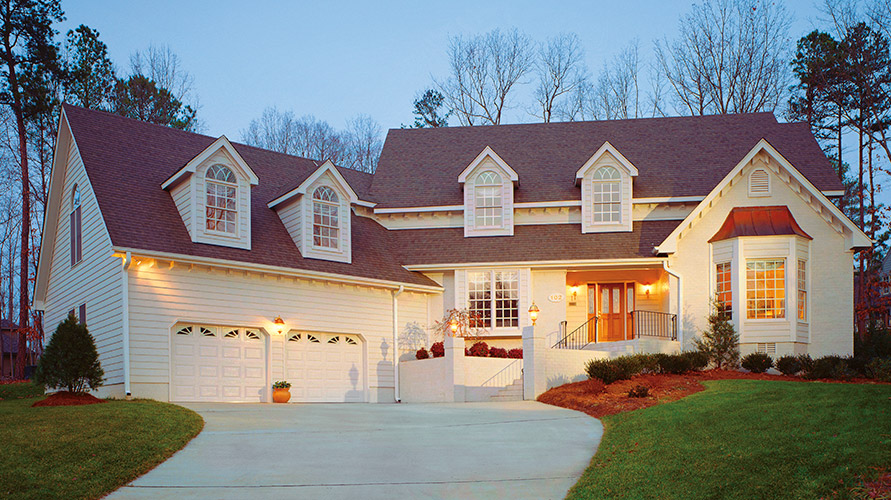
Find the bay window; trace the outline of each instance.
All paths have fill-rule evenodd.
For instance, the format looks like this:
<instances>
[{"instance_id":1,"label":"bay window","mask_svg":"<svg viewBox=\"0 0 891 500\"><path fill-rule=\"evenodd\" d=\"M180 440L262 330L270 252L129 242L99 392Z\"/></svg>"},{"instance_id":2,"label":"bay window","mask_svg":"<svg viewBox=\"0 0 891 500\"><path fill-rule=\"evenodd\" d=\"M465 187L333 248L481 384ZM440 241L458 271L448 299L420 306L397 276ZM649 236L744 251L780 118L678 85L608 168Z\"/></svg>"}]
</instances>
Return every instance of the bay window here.
<instances>
[{"instance_id":1,"label":"bay window","mask_svg":"<svg viewBox=\"0 0 891 500\"><path fill-rule=\"evenodd\" d=\"M722 306L724 312L728 318L732 318L732 300L731 277L731 262L725 262L716 264L715 274L716 280L715 299L718 305Z\"/></svg>"},{"instance_id":2,"label":"bay window","mask_svg":"<svg viewBox=\"0 0 891 500\"><path fill-rule=\"evenodd\" d=\"M807 264L805 260L798 260L797 286L798 292L798 319L802 321L807 321L807 294L806 267Z\"/></svg>"},{"instance_id":3,"label":"bay window","mask_svg":"<svg viewBox=\"0 0 891 500\"><path fill-rule=\"evenodd\" d=\"M785 259L769 259L765 260L746 260L746 283L747 319L780 319L785 318Z\"/></svg>"}]
</instances>

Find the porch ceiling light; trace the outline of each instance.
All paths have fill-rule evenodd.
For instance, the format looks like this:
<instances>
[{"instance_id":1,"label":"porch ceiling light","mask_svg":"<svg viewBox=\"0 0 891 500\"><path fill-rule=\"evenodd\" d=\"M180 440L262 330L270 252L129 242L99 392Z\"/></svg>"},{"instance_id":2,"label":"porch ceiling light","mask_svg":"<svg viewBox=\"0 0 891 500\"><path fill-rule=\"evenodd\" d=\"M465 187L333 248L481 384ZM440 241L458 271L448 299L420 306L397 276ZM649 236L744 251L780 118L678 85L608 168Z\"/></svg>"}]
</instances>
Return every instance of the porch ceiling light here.
<instances>
[{"instance_id":1,"label":"porch ceiling light","mask_svg":"<svg viewBox=\"0 0 891 500\"><path fill-rule=\"evenodd\" d=\"M273 322L278 333L281 334L283 331L285 323L284 323L283 319L279 316L277 316L274 320Z\"/></svg>"},{"instance_id":2,"label":"porch ceiling light","mask_svg":"<svg viewBox=\"0 0 891 500\"><path fill-rule=\"evenodd\" d=\"M528 311L533 325L535 325L540 311L539 307L533 302Z\"/></svg>"}]
</instances>

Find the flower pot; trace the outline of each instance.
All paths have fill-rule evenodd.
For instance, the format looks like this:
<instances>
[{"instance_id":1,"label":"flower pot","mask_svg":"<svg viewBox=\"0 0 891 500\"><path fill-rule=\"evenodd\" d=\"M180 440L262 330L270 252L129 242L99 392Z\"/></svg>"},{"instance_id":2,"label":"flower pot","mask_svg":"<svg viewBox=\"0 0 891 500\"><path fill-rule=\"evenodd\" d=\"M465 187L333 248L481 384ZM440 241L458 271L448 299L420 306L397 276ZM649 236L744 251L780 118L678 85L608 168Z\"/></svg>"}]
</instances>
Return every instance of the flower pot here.
<instances>
[{"instance_id":1,"label":"flower pot","mask_svg":"<svg viewBox=\"0 0 891 500\"><path fill-rule=\"evenodd\" d=\"M289 389L273 389L273 403L287 403L290 399L291 395Z\"/></svg>"}]
</instances>

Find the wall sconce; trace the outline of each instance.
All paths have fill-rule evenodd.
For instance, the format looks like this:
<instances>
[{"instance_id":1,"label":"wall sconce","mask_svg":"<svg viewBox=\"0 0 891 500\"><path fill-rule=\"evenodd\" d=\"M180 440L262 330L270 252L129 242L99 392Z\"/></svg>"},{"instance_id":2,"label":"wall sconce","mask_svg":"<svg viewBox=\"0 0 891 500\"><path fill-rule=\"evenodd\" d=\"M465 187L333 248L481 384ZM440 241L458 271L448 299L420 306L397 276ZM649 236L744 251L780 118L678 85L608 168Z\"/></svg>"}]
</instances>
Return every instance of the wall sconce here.
<instances>
[{"instance_id":1,"label":"wall sconce","mask_svg":"<svg viewBox=\"0 0 891 500\"><path fill-rule=\"evenodd\" d=\"M574 306L577 304L579 288L581 288L577 285L574 285L570 287L569 305Z\"/></svg>"},{"instance_id":2,"label":"wall sconce","mask_svg":"<svg viewBox=\"0 0 891 500\"><path fill-rule=\"evenodd\" d=\"M449 328L452 334L453 334L457 333L459 325L459 323L457 319L456 318L452 318L449 322Z\"/></svg>"},{"instance_id":3,"label":"wall sconce","mask_svg":"<svg viewBox=\"0 0 891 500\"><path fill-rule=\"evenodd\" d=\"M273 322L275 326L275 328L278 334L282 334L284 327L285 323L281 317L277 316L274 320Z\"/></svg>"},{"instance_id":4,"label":"wall sconce","mask_svg":"<svg viewBox=\"0 0 891 500\"><path fill-rule=\"evenodd\" d=\"M652 284L642 284L641 287L642 289L646 295L646 296L648 300L650 296L650 292L651 292L653 287Z\"/></svg>"},{"instance_id":5,"label":"wall sconce","mask_svg":"<svg viewBox=\"0 0 891 500\"><path fill-rule=\"evenodd\" d=\"M539 314L540 310L537 305L533 302L528 311L531 321L532 319L532 324L535 325Z\"/></svg>"}]
</instances>

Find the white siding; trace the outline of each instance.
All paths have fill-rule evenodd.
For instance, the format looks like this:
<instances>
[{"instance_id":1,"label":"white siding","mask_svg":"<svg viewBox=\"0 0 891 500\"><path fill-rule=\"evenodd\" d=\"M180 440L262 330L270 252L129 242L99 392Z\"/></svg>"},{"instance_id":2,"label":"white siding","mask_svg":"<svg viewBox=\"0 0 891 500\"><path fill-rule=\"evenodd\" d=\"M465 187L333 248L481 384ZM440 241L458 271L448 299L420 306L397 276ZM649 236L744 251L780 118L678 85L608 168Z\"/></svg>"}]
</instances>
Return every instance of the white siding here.
<instances>
[{"instance_id":1,"label":"white siding","mask_svg":"<svg viewBox=\"0 0 891 500\"><path fill-rule=\"evenodd\" d=\"M192 216L193 204L191 194L191 181L188 179L178 184L170 190L170 194L185 225L191 237L195 238L193 234L194 230Z\"/></svg>"},{"instance_id":2,"label":"white siding","mask_svg":"<svg viewBox=\"0 0 891 500\"><path fill-rule=\"evenodd\" d=\"M300 199L295 199L276 209L278 214L289 234L297 246L302 255L304 251L303 228L304 222L301 215L302 209L302 204Z\"/></svg>"},{"instance_id":3,"label":"white siding","mask_svg":"<svg viewBox=\"0 0 891 500\"><path fill-rule=\"evenodd\" d=\"M849 355L852 351L853 297L853 253L845 248L845 238L830 225L806 202L770 169L771 181L771 194L767 198L748 198L747 176L755 166L763 166L769 159L764 155L759 155L712 204L712 208L705 211L692 227L684 232L678 242L677 251L670 258L670 267L682 276L684 307L681 322L686 347L690 349L692 337L705 328L709 305L709 288L701 285L711 277L707 242L718 230L732 207L780 205L787 206L803 230L814 239L809 254L810 343L806 350L814 357L832 353ZM758 255L768 257L771 251L784 251L786 256L793 254L787 237L784 249L780 243L768 242L763 245L748 245L741 256L742 260ZM753 340L755 336L766 341L766 329L746 330L747 326L743 324L741 334ZM777 325L776 334L791 345L791 327L786 320L785 325ZM744 269L738 269L737 277L742 283L734 288L734 301L744 286ZM740 315L734 314L734 319L744 315L744 310L740 310ZM787 293L794 290L787 285Z\"/></svg>"},{"instance_id":4,"label":"white siding","mask_svg":"<svg viewBox=\"0 0 891 500\"><path fill-rule=\"evenodd\" d=\"M391 401L393 397L393 349L392 294L390 290L281 277L265 277L255 274L176 265L171 269L165 264L131 269L129 281L132 383L133 395L164 399L168 397L169 364L168 359L172 325L180 321L218 325L234 325L262 329L268 333L274 332L272 321L279 314L286 323L285 331L292 329L309 332L358 334L364 341L371 401ZM415 324L427 324L426 295L405 292L399 298L399 322L403 330ZM280 359L277 335L273 334L270 352L274 359ZM272 371L271 377L281 376L278 372Z\"/></svg>"},{"instance_id":5,"label":"white siding","mask_svg":"<svg viewBox=\"0 0 891 500\"><path fill-rule=\"evenodd\" d=\"M123 383L121 320L121 259L112 256L112 245L91 185L77 148L72 141L68 153L68 161L63 177L62 200L57 227L44 229L56 233L47 287L44 318L44 325L47 341L61 321L65 319L69 311L85 303L88 328L95 340L104 372L106 386ZM76 183L81 193L82 227L82 260L72 267L70 257L70 193Z\"/></svg>"}]
</instances>

